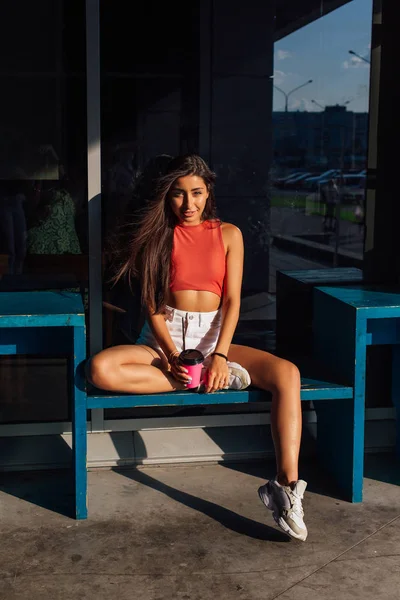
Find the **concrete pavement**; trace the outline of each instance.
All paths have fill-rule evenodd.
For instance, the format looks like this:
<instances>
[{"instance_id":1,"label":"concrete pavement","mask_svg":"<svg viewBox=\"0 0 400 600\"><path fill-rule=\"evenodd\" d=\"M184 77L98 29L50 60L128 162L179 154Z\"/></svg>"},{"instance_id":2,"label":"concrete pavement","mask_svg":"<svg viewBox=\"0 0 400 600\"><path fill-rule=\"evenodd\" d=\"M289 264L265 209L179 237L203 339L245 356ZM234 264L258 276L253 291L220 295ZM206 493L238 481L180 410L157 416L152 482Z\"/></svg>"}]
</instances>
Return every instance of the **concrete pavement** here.
<instances>
[{"instance_id":1,"label":"concrete pavement","mask_svg":"<svg viewBox=\"0 0 400 600\"><path fill-rule=\"evenodd\" d=\"M119 471L99 470L89 473L89 520L79 523L66 516L71 500L67 471L3 474L0 486L0 600L130 599L153 600L183 599L188 600L273 600L354 600L399 599L400 581L400 480L398 464L390 455L367 456L364 503L353 505L343 500L324 473L312 464L302 462L302 475L309 483L305 501L306 520L310 536L305 544L290 540L277 529L271 516L258 499L257 488L265 479L274 475L274 464L236 464L197 466L168 466Z\"/></svg>"}]
</instances>

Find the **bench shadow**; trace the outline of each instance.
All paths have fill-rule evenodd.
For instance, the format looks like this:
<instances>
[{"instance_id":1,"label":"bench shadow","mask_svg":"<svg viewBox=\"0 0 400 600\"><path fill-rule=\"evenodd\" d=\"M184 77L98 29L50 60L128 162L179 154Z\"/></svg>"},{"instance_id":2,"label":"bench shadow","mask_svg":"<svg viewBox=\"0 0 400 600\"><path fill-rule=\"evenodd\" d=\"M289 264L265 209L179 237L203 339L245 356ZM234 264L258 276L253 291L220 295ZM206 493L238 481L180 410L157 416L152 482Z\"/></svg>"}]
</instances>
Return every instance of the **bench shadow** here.
<instances>
[{"instance_id":1,"label":"bench shadow","mask_svg":"<svg viewBox=\"0 0 400 600\"><path fill-rule=\"evenodd\" d=\"M385 483L400 486L400 461L395 452L387 452L383 453L369 454L365 455L364 477Z\"/></svg>"},{"instance_id":2,"label":"bench shadow","mask_svg":"<svg viewBox=\"0 0 400 600\"><path fill-rule=\"evenodd\" d=\"M49 470L18 471L1 473L0 480L0 491L4 493L27 502L33 505L70 518L74 518L75 512L75 498L72 462L72 450L59 435L52 443L50 452L57 452L57 456L66 464L66 468L56 468Z\"/></svg>"},{"instance_id":3,"label":"bench shadow","mask_svg":"<svg viewBox=\"0 0 400 600\"><path fill-rule=\"evenodd\" d=\"M205 515L218 522L224 527L239 534L256 539L265 541L284 542L290 542L290 539L282 532L262 523L255 521L217 504L200 498L172 487L143 472L142 470L127 470L116 467L114 470L125 477L143 485L145 485L194 510Z\"/></svg>"},{"instance_id":4,"label":"bench shadow","mask_svg":"<svg viewBox=\"0 0 400 600\"><path fill-rule=\"evenodd\" d=\"M227 427L203 427L203 430L218 448L218 452L222 457L219 464L225 468L238 471L257 477L265 481L276 477L276 470L272 437L270 427L261 424L252 426L252 433L246 432L246 427L241 431L243 439L235 442L235 453L244 457L233 461L232 452L232 441L227 435ZM299 477L307 482L307 491L323 496L329 497L339 500L347 501L347 497L334 478L318 460L316 441L313 434L305 426L303 430L299 464ZM199 417L203 414L208 414L209 406L195 406L163 408L163 417L187 417L194 416ZM140 460L148 458L146 446L139 432L135 432L134 436L135 454ZM149 413L144 409L119 409L125 412L127 417L145 417ZM113 443L120 456L124 456L124 447L119 448L118 434L110 433ZM212 415L230 413L230 407L237 414L237 405L223 405L223 413L212 412ZM260 457L245 458L245 454L253 451L260 453ZM309 409L308 402L302 402L303 409ZM260 435L263 439L262 448L260 444ZM264 411L260 405L260 413ZM225 452L228 460L224 460Z\"/></svg>"}]
</instances>

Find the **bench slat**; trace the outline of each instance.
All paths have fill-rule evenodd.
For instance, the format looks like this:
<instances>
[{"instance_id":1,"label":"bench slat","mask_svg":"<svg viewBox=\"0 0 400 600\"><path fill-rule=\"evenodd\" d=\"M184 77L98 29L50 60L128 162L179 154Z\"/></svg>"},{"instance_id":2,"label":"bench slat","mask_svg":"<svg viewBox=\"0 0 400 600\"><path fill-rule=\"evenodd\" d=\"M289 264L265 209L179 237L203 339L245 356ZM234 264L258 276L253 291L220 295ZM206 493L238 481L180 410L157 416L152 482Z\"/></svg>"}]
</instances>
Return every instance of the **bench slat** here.
<instances>
[{"instance_id":1,"label":"bench slat","mask_svg":"<svg viewBox=\"0 0 400 600\"><path fill-rule=\"evenodd\" d=\"M238 403L261 402L270 400L270 394L261 390L251 388L241 391L223 391L210 394L201 394L185 391L161 394L143 394L133 395L104 392L97 390L87 394L87 409L108 408L125 408L159 406L180 406L203 405L234 404ZM352 387L310 379L302 379L301 399L304 401L309 400L350 399L354 396Z\"/></svg>"},{"instance_id":2,"label":"bench slat","mask_svg":"<svg viewBox=\"0 0 400 600\"><path fill-rule=\"evenodd\" d=\"M26 314L28 315L8 316L0 316L0 328L10 328L33 327L37 328L48 327L67 327L80 326L84 325L84 314L81 315L77 314L73 315L69 314L49 315L39 316Z\"/></svg>"},{"instance_id":3,"label":"bench slat","mask_svg":"<svg viewBox=\"0 0 400 600\"><path fill-rule=\"evenodd\" d=\"M38 327L83 326L85 319L84 310L81 297L79 293L41 291L37 292L0 292L0 328Z\"/></svg>"}]
</instances>

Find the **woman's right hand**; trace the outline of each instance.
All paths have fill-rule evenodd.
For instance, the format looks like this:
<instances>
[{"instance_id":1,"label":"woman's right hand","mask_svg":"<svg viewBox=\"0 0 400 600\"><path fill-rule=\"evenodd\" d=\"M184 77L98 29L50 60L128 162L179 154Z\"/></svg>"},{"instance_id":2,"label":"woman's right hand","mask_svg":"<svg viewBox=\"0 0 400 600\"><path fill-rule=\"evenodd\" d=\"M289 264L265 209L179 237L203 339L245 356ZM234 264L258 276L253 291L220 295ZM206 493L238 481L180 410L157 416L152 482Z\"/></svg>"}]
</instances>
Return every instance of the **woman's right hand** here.
<instances>
[{"instance_id":1,"label":"woman's right hand","mask_svg":"<svg viewBox=\"0 0 400 600\"><path fill-rule=\"evenodd\" d=\"M182 364L179 359L179 354L171 356L169 363L172 376L178 381L182 383L187 384L191 381L191 377L188 376L188 372L186 368Z\"/></svg>"}]
</instances>

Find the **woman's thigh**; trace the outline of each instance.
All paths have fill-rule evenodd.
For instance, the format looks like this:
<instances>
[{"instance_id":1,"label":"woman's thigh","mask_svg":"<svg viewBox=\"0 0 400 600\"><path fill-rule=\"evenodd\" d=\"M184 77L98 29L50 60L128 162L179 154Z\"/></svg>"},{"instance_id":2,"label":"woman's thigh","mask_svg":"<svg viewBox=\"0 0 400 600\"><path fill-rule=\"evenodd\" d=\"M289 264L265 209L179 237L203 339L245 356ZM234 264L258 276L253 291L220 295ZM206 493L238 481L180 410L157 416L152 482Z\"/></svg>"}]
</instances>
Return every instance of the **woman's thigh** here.
<instances>
[{"instance_id":1,"label":"woman's thigh","mask_svg":"<svg viewBox=\"0 0 400 600\"><path fill-rule=\"evenodd\" d=\"M228 354L229 361L236 362L245 368L249 373L253 386L265 389L273 389L280 378L291 377L298 378L298 369L291 363L268 352L246 346L231 344Z\"/></svg>"},{"instance_id":2,"label":"woman's thigh","mask_svg":"<svg viewBox=\"0 0 400 600\"><path fill-rule=\"evenodd\" d=\"M105 349L89 359L87 366L87 373L91 372L93 368L98 369L111 369L122 365L133 364L150 365L161 369L166 367L165 358L151 347L143 345L120 345Z\"/></svg>"}]
</instances>

